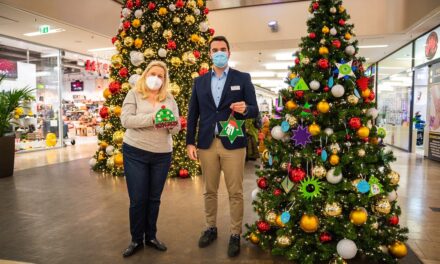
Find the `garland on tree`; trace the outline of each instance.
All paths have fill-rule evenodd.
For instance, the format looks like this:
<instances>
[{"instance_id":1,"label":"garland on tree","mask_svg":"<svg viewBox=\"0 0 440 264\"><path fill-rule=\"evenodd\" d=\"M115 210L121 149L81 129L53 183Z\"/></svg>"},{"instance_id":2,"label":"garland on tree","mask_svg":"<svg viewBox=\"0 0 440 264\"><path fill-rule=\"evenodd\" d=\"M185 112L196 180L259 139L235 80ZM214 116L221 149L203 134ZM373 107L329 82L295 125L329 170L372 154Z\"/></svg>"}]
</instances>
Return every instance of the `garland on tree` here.
<instances>
[{"instance_id":1,"label":"garland on tree","mask_svg":"<svg viewBox=\"0 0 440 264\"><path fill-rule=\"evenodd\" d=\"M118 52L111 59L110 77L109 87L104 90L105 102L99 113L103 120L98 129L98 150L89 163L94 170L104 172L119 176L123 176L123 159L121 146L125 129L121 126L120 117L122 104L127 92L132 88L150 61L155 60L160 60L165 62L169 68L171 92L174 96L180 112L182 131L173 137L173 158L169 174L172 177L177 176L186 177L190 175L195 176L200 174L199 165L186 157L186 120L188 104L191 94L193 79L208 72L210 65L208 42L214 34L214 29L210 27L206 17L209 12L205 0L190 1L174 0L147 1L143 0L125 0L121 12L121 23L117 35L111 39Z\"/></svg>"},{"instance_id":2,"label":"garland on tree","mask_svg":"<svg viewBox=\"0 0 440 264\"><path fill-rule=\"evenodd\" d=\"M364 58L356 57L358 42L353 40L353 25L348 23L349 16L340 0L313 0L310 5L310 17L307 22L309 34L303 38L288 80L290 87L281 91L279 103L270 122L271 134L266 136L261 168L256 172L258 189L254 190L253 206L259 218L254 224L247 225L248 231L244 236L251 242L271 251L275 255L281 255L301 263L314 263L325 261L332 263L345 263L345 259L351 259L358 255L365 255L373 261L384 263L395 263L407 253L405 244L407 229L399 226L399 216L401 212L396 200L399 174L391 169L390 163L396 159L391 151L386 151L382 140L387 131L376 126L374 121L378 114L373 89L373 80L365 76L363 64Z\"/></svg>"}]
</instances>

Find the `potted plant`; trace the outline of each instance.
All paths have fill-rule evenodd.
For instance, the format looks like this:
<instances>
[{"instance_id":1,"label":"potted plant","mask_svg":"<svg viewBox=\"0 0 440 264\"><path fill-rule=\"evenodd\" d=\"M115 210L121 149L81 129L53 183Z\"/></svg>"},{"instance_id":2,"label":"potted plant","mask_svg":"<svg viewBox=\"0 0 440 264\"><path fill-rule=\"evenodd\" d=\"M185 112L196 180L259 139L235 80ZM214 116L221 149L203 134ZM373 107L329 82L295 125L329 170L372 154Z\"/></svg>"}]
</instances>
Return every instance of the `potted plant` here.
<instances>
[{"instance_id":1,"label":"potted plant","mask_svg":"<svg viewBox=\"0 0 440 264\"><path fill-rule=\"evenodd\" d=\"M14 89L7 91L1 91L0 94L0 148L2 156L0 159L0 178L11 176L13 175L15 152L15 135L13 130L12 132L12 125L14 122L14 110L18 107L22 106L24 101L33 100L34 98L32 94L33 90L28 87L24 87L26 88ZM0 85L3 80L5 76L0 76Z\"/></svg>"}]
</instances>

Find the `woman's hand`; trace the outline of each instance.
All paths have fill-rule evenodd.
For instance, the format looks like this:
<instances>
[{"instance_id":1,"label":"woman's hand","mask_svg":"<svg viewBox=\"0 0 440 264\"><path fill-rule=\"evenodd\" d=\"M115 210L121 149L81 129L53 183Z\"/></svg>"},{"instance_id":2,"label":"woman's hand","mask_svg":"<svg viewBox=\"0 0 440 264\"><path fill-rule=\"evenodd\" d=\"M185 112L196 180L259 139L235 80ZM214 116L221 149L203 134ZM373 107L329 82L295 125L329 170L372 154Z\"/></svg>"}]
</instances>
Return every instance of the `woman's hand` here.
<instances>
[{"instance_id":1,"label":"woman's hand","mask_svg":"<svg viewBox=\"0 0 440 264\"><path fill-rule=\"evenodd\" d=\"M192 160L197 160L198 156L197 158L197 150L195 146L193 145L187 145L187 151L188 157Z\"/></svg>"}]
</instances>

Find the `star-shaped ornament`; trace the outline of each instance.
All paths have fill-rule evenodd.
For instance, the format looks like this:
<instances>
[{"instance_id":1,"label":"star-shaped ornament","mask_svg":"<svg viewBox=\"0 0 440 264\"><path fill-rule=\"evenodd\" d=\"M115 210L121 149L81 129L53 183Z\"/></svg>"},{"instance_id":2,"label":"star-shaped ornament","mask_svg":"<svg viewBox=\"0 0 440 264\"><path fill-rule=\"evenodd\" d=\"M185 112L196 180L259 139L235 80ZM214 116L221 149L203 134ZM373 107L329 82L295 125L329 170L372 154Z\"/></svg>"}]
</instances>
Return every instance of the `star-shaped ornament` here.
<instances>
[{"instance_id":1,"label":"star-shaped ornament","mask_svg":"<svg viewBox=\"0 0 440 264\"><path fill-rule=\"evenodd\" d=\"M355 75L352 69L352 65L353 61L348 61L350 62L339 64L341 63L336 63L336 65L338 69L339 72L338 79L343 78L347 76L352 76L354 77Z\"/></svg>"},{"instance_id":2,"label":"star-shaped ornament","mask_svg":"<svg viewBox=\"0 0 440 264\"><path fill-rule=\"evenodd\" d=\"M228 137L229 140L231 144L234 142L237 137L243 137L244 135L242 127L244 122L244 120L237 120L232 114L227 121L220 121L220 123L222 127L222 131L220 132L220 136L224 137Z\"/></svg>"},{"instance_id":3,"label":"star-shaped ornament","mask_svg":"<svg viewBox=\"0 0 440 264\"><path fill-rule=\"evenodd\" d=\"M296 130L293 130L293 134L292 138L295 142L294 141L295 146L299 146L300 145L303 147L305 147L307 143L311 143L311 135L307 127L303 127L301 124Z\"/></svg>"}]
</instances>

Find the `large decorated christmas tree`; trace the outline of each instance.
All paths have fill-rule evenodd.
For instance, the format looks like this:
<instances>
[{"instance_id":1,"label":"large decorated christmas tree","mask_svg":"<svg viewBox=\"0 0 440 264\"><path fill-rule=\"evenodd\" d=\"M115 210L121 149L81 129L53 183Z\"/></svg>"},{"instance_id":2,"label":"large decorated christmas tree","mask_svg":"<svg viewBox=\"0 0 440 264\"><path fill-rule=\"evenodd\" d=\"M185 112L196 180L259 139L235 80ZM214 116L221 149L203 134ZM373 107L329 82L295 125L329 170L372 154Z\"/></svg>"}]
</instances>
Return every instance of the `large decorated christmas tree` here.
<instances>
[{"instance_id":1,"label":"large decorated christmas tree","mask_svg":"<svg viewBox=\"0 0 440 264\"><path fill-rule=\"evenodd\" d=\"M301 38L300 48L288 79L289 88L280 91L279 104L270 123L271 134L266 137L261 169L257 170L257 188L253 193L254 199L253 204L259 218L254 224L248 226L247 239L276 255L282 255L299 263L344 263L348 259L365 256L373 262L394 263L406 255L407 249L404 243L408 230L399 226L399 216L401 212L396 200L399 174L393 170L390 163L395 160L392 152L386 150L381 140L387 131L375 125L377 113L372 79L365 76L364 59L356 56L358 51L357 41L353 40L353 25L348 22L349 16L341 0L313 0L309 6L308 36Z\"/></svg>"},{"instance_id":2,"label":"large decorated christmas tree","mask_svg":"<svg viewBox=\"0 0 440 264\"><path fill-rule=\"evenodd\" d=\"M125 0L121 13L121 23L117 35L111 39L118 52L111 59L110 79L109 86L104 92L105 102L100 112L103 122L98 130L99 148L94 157L90 161L91 166L96 170L118 175L123 175L123 161L121 149L124 131L120 121L121 107L126 94L134 85L150 61L159 60L166 62L169 69L171 84L171 92L174 96L178 105L181 117L182 131L174 137L174 144L173 159L169 175L185 177L191 175L195 176L199 174L199 166L187 158L185 141L186 133L186 120L188 103L191 93L193 79L208 72L210 65L208 42L214 31L209 25L206 17L209 12L205 0L190 0L186 1L178 0L158 0L154 1L140 0Z\"/></svg>"}]
</instances>

